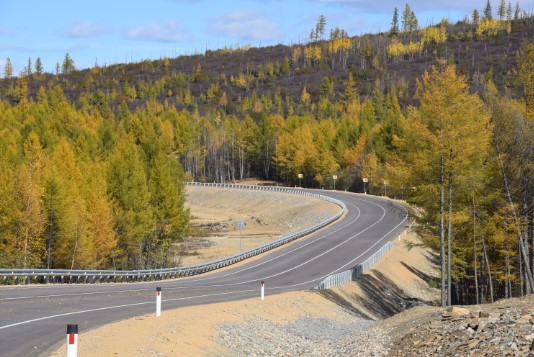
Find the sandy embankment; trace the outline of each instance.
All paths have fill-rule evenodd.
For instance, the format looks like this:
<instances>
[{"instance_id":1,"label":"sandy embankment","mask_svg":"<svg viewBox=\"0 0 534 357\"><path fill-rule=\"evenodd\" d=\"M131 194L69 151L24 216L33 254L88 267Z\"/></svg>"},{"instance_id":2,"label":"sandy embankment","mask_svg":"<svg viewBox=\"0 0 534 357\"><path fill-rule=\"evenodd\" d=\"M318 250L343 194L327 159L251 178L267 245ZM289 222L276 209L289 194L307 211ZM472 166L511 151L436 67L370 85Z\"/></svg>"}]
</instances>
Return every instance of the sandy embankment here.
<instances>
[{"instance_id":1,"label":"sandy embankment","mask_svg":"<svg viewBox=\"0 0 534 357\"><path fill-rule=\"evenodd\" d=\"M248 355L243 348L265 343L261 329L250 329L250 321L263 321L279 331L268 331L283 337L278 343L283 350L284 346L293 343L285 328L301 318L325 319L333 324L353 324L365 318L378 318L390 314L390 310L401 309L404 302L414 298L424 301L434 300L436 292L421 278L425 275L434 276L427 252L419 248L407 250L402 241L417 241L413 233L402 237L397 247L390 251L361 282L352 283L326 292L304 291L265 296L264 302L258 298L239 301L181 308L162 312L162 316L146 315L121 321L86 332L79 332L79 356L225 356ZM261 215L262 206L252 203L245 212L253 220ZM243 326L248 335L244 337L239 334L229 335L226 326ZM51 355L55 357L65 356L65 345ZM218 207L212 206L214 210L232 211L222 205ZM236 206L244 201L237 199L233 193ZM243 212L237 211L239 217L243 217ZM260 211L252 211L256 205ZM304 343L309 339L297 339ZM192 214L197 215L192 205ZM264 216L260 221L268 221Z\"/></svg>"},{"instance_id":2,"label":"sandy embankment","mask_svg":"<svg viewBox=\"0 0 534 357\"><path fill-rule=\"evenodd\" d=\"M341 209L337 205L323 200L299 195L285 194L270 192L194 187L187 187L187 199L186 206L191 212L191 223L194 229L206 234L202 237L196 237L188 239L181 245L189 254L182 257L180 262L182 266L194 265L212 261L244 251L278 239L282 236L310 227L335 215ZM245 226L240 229L236 226L240 220Z\"/></svg>"},{"instance_id":3,"label":"sandy embankment","mask_svg":"<svg viewBox=\"0 0 534 357\"><path fill-rule=\"evenodd\" d=\"M373 304L374 297L366 292L366 287L356 283L349 283L326 294L313 291L303 291L267 296L263 302L259 298L232 302L182 308L168 311L164 310L159 318L152 314L121 321L86 332L81 332L79 336L79 356L243 356L247 354L227 348L221 341L221 327L231 324L242 325L244 329L250 329L249 319L265 319L281 327L288 325L303 317L312 317L316 319L328 319L333 323L338 322L346 324L361 321L363 316L372 317L380 317L380 307ZM369 276L396 282L395 288L401 290L406 297L414 297L423 300L433 299L437 295L414 271L428 272L432 275L426 252L418 248L408 251L402 243L398 245L372 269ZM63 346L51 356L57 357L65 356L65 347ZM261 337L262 331L255 331L256 335ZM416 239L412 234L405 239Z\"/></svg>"}]
</instances>

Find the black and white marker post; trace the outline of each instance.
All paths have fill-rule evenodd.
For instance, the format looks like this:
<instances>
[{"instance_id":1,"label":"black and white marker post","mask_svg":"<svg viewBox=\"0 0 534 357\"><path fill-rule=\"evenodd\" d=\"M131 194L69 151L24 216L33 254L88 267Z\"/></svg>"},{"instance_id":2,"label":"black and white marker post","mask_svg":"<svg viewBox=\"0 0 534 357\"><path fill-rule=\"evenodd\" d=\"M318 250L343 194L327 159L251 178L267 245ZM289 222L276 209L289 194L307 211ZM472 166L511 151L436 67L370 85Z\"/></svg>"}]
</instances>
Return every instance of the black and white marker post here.
<instances>
[{"instance_id":1,"label":"black and white marker post","mask_svg":"<svg viewBox=\"0 0 534 357\"><path fill-rule=\"evenodd\" d=\"M263 302L264 298L264 281L261 281L261 299Z\"/></svg>"},{"instance_id":2,"label":"black and white marker post","mask_svg":"<svg viewBox=\"0 0 534 357\"><path fill-rule=\"evenodd\" d=\"M76 324L68 324L67 327L67 343L66 356L69 357L77 357L78 332L78 325Z\"/></svg>"},{"instance_id":3,"label":"black and white marker post","mask_svg":"<svg viewBox=\"0 0 534 357\"><path fill-rule=\"evenodd\" d=\"M157 291L156 308L156 317L159 317L161 314L161 287L157 287Z\"/></svg>"}]
</instances>

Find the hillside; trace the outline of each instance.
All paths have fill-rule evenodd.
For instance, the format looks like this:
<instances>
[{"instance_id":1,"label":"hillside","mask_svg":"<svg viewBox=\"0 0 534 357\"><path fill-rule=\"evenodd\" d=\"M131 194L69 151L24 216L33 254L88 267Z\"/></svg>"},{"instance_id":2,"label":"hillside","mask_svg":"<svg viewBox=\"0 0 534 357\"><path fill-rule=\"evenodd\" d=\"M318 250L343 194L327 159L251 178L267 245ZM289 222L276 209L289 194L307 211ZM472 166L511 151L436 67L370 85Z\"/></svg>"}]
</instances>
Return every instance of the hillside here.
<instances>
[{"instance_id":1,"label":"hillside","mask_svg":"<svg viewBox=\"0 0 534 357\"><path fill-rule=\"evenodd\" d=\"M531 42L534 31L534 19L529 17L511 22L511 32L500 31L495 35L476 35L476 24L465 22L445 25L447 39L444 43L428 42L416 53L393 57L387 52L393 42L398 41L407 45L424 37L423 31L395 36L387 33L367 34L350 38L350 47L344 52L329 53L328 48L333 40L288 46L229 48L209 50L202 54L98 67L56 75L46 73L27 77L28 95L35 99L40 87L51 88L55 85L60 85L68 100L79 104L102 100L97 92L101 92L109 106L116 112L121 102L125 101L131 110L142 107L152 100L164 101L178 110L185 109L189 111L198 110L202 114L212 110L221 100L224 95L227 102L224 106L226 114L244 115L247 111L242 109L243 100L247 97L281 96L285 102L287 97L297 104L305 86L313 101L318 100L324 90L324 80L328 77L333 88L328 97L333 101L342 97L345 82L349 73L354 77L357 91L362 97L371 96L376 87L385 92L395 91L401 104L413 103L416 79L437 62L436 58L443 58L457 65L459 72L467 76L471 84L477 85L480 75L491 73L492 80L503 90L512 87L517 52L525 42ZM20 98L15 89L17 78L3 79L0 83L0 99L18 102ZM312 60L304 57L305 48L322 48L320 58Z\"/></svg>"},{"instance_id":2,"label":"hillside","mask_svg":"<svg viewBox=\"0 0 534 357\"><path fill-rule=\"evenodd\" d=\"M228 48L197 55L75 70L68 56L61 74L31 73L0 79L0 232L0 267L141 269L179 265L184 240L190 235L190 215L185 205L184 181L234 182L250 178L266 179L287 186L345 190L402 199L418 208L413 213L423 245L435 251L441 272L442 304L483 302L534 291L534 186L532 180L534 169L534 43L534 17L526 16L509 17L481 18L385 33L349 37L342 29L333 29L329 38L295 45L258 48Z\"/></svg>"}]
</instances>

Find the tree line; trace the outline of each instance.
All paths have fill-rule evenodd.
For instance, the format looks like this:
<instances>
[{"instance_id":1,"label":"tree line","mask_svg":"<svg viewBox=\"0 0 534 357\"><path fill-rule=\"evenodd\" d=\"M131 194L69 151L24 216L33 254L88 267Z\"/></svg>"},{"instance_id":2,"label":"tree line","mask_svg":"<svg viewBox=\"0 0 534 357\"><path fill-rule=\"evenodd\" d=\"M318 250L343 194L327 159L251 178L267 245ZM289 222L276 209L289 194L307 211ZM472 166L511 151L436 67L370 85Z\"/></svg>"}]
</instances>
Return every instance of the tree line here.
<instances>
[{"instance_id":1,"label":"tree line","mask_svg":"<svg viewBox=\"0 0 534 357\"><path fill-rule=\"evenodd\" d=\"M534 271L533 96L534 45L526 41L515 55L515 63L507 73L506 91L498 90L492 71L464 75L451 57L437 60L416 81L414 93L393 82L386 87L380 79L365 84L370 90L360 90L365 79L349 65L341 74L323 76L316 87L302 82L297 91L274 90L259 92L260 84L266 87L273 85L269 78L292 76L300 68L321 65L318 58L302 59L303 47L294 46L295 57L276 60L238 75L220 73L213 82L199 63L190 74L174 73L153 82L123 80L114 90L84 90L76 100L68 100L62 88L69 88L69 77L60 78L63 85L40 86L35 96L30 94L31 77L20 76L10 90L15 96L0 103L0 267L99 268L148 268L176 265L177 243L187 234L188 212L184 208L183 181L223 182L261 176L288 185L333 189L333 175L337 177L336 188L402 198L419 209L412 213L425 246L432 248L441 273L442 304L473 303L534 292L532 275ZM345 31L332 30L332 38L323 43L325 20L320 18L310 36L314 41L307 46L333 52L343 69ZM446 48L449 33L444 23L410 35ZM115 80L98 67L88 72L115 87ZM144 63L147 73L166 71L169 64L162 60L161 65ZM193 95L190 85L205 84L205 91ZM362 54L371 48L360 42ZM229 91L233 87L241 89L237 96ZM131 105L142 97L143 105Z\"/></svg>"},{"instance_id":2,"label":"tree line","mask_svg":"<svg viewBox=\"0 0 534 357\"><path fill-rule=\"evenodd\" d=\"M355 81L350 74L344 82L344 90L333 101L331 86L326 78L320 97L313 101L303 90L300 100L276 112L276 103L250 97L251 110L243 117L228 115L220 108L201 115L153 101L131 113L124 100L115 114L103 98L77 106L67 101L59 86L40 91L38 101L23 99L15 105L4 102L0 104L1 128L0 226L2 232L0 262L3 267L132 268L160 267L176 264L174 246L186 234L188 212L184 208L183 180L224 182L254 177L274 178L287 185L333 188L333 175L337 176L337 188L363 192L365 179L367 193L404 198L421 210L413 215L425 245L433 249L440 264L443 303L478 302L533 292L532 272L534 267L533 170L534 117L531 102L534 46L527 43L519 55L516 70L514 96L500 94L488 75L474 87L448 61L440 60L417 81L417 105L401 107L394 92L383 93L377 87L371 96L361 97L355 89Z\"/></svg>"},{"instance_id":3,"label":"tree line","mask_svg":"<svg viewBox=\"0 0 534 357\"><path fill-rule=\"evenodd\" d=\"M41 90L37 101L23 99L17 106L4 102L0 102L0 233L0 266L24 268L96 268L135 269L175 266L176 243L182 239L188 228L189 213L184 207L183 170L166 146L164 138L156 134L156 126L150 131L140 128L141 120L146 121L149 114L146 110L130 117L111 116L105 118L96 107L78 109L66 100L60 87Z\"/></svg>"}]
</instances>

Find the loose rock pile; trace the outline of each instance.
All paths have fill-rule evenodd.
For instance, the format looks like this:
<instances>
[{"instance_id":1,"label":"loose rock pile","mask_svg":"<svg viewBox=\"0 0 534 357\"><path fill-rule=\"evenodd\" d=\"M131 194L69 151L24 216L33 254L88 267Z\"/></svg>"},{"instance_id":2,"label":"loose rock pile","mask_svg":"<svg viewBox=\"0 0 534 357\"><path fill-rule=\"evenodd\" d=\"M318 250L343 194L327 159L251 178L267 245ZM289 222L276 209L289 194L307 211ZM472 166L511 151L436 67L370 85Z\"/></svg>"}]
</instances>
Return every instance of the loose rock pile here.
<instances>
[{"instance_id":1,"label":"loose rock pile","mask_svg":"<svg viewBox=\"0 0 534 357\"><path fill-rule=\"evenodd\" d=\"M275 323L260 317L251 317L246 319L246 323L234 324L226 324L218 327L219 333L218 342L229 350L231 356L312 356L323 357L356 356L366 357L377 356L384 356L387 352L386 347L388 339L383 330L372 328L372 323L368 320L363 320L353 317L352 322L343 322L320 318L305 317L288 324Z\"/></svg>"},{"instance_id":2,"label":"loose rock pile","mask_svg":"<svg viewBox=\"0 0 534 357\"><path fill-rule=\"evenodd\" d=\"M407 334L393 343L389 355L396 356L534 356L534 306L522 306L513 306L479 307L471 309L456 307L450 307L443 311L441 315L433 314L433 319L418 327L411 327Z\"/></svg>"}]
</instances>

